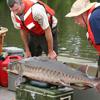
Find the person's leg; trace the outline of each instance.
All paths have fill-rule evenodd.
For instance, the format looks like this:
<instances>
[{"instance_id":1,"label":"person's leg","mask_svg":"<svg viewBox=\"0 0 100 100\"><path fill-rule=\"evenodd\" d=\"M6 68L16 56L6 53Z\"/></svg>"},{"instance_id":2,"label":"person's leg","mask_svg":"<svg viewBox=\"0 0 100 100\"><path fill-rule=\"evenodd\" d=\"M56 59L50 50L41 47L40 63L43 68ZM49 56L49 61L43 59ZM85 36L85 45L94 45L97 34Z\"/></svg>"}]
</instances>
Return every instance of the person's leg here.
<instances>
[{"instance_id":1,"label":"person's leg","mask_svg":"<svg viewBox=\"0 0 100 100\"><path fill-rule=\"evenodd\" d=\"M41 56L42 52L42 50L40 46L38 41L38 37L30 35L29 44L29 48L32 56Z\"/></svg>"},{"instance_id":2,"label":"person's leg","mask_svg":"<svg viewBox=\"0 0 100 100\"><path fill-rule=\"evenodd\" d=\"M53 46L54 50L58 55L58 32L57 27L56 27L52 29L53 37Z\"/></svg>"},{"instance_id":3,"label":"person's leg","mask_svg":"<svg viewBox=\"0 0 100 100\"><path fill-rule=\"evenodd\" d=\"M45 53L47 56L48 52L48 48L47 43L45 36L46 35L41 35L43 36L39 37L39 42L42 49Z\"/></svg>"}]
</instances>

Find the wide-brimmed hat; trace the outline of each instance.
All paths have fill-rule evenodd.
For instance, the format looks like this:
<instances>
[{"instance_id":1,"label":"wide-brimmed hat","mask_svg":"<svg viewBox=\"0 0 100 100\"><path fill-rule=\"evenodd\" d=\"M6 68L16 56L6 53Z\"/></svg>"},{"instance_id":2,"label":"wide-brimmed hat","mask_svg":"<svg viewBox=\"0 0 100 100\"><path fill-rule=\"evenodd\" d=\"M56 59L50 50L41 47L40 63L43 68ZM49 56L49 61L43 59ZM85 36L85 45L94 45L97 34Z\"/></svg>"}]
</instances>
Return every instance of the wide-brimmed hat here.
<instances>
[{"instance_id":1,"label":"wide-brimmed hat","mask_svg":"<svg viewBox=\"0 0 100 100\"><path fill-rule=\"evenodd\" d=\"M69 13L64 16L67 17L73 17L78 16L90 9L96 2L90 3L90 1L88 0L76 0L74 4L73 4Z\"/></svg>"}]
</instances>

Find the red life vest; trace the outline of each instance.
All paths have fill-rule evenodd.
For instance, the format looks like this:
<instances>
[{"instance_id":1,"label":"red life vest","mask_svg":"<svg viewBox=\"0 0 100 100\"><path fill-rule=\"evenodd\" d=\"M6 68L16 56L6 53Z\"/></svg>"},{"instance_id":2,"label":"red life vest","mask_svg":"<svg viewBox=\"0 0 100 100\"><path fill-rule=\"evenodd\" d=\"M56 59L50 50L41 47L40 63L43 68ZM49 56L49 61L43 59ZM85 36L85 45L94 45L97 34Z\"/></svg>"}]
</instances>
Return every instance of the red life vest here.
<instances>
[{"instance_id":1,"label":"red life vest","mask_svg":"<svg viewBox=\"0 0 100 100\"><path fill-rule=\"evenodd\" d=\"M34 4L37 3L38 3L44 6L45 9L47 14L49 23L52 24L52 19L51 19L53 15L54 17L55 12L47 5L41 1L39 0L38 1L34 0L23 0L21 1L25 4L24 17L24 21L22 22L20 18L16 15L15 18L16 18L16 22L21 26L19 27L23 30L27 30L25 31L30 32L37 35L41 35L45 33L44 31L38 23L38 22L34 20L32 13L32 9L31 9Z\"/></svg>"},{"instance_id":2,"label":"red life vest","mask_svg":"<svg viewBox=\"0 0 100 100\"><path fill-rule=\"evenodd\" d=\"M97 51L100 56L100 45L96 45L93 33L91 29L90 22L89 24L89 19L91 15L91 14L94 10L96 7L100 6L100 5L98 5L94 4L96 5L92 6L93 7L89 10L87 23L88 29L88 39L90 42L94 47Z\"/></svg>"}]
</instances>

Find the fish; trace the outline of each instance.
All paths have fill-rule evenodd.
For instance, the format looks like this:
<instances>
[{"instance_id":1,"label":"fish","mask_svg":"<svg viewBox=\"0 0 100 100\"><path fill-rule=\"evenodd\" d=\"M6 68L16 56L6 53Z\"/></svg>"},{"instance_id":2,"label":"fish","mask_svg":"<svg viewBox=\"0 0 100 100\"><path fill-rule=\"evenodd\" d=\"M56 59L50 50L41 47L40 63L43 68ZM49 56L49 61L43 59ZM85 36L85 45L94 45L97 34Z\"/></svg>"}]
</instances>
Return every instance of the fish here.
<instances>
[{"instance_id":1,"label":"fish","mask_svg":"<svg viewBox=\"0 0 100 100\"><path fill-rule=\"evenodd\" d=\"M85 86L92 87L96 87L96 86L99 82L99 80L95 80L94 78L90 78L85 75L85 74L80 71L70 67L69 65L62 63L64 62L58 61L57 61L41 57L28 57L30 58L25 58L19 61L13 62L9 65L9 70L10 72L18 74L23 77L24 76L32 80L36 80L42 82L44 82L60 86L76 86L78 87L82 86L87 87Z\"/></svg>"}]
</instances>

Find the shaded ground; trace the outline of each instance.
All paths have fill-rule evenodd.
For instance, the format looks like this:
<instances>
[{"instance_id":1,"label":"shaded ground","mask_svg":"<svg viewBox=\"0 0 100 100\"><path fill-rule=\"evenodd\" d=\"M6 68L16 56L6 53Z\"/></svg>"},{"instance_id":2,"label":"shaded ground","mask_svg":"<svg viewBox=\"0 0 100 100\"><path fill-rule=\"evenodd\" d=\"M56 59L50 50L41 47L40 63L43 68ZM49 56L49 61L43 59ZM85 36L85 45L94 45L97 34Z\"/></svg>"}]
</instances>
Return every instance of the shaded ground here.
<instances>
[{"instance_id":1,"label":"shaded ground","mask_svg":"<svg viewBox=\"0 0 100 100\"><path fill-rule=\"evenodd\" d=\"M0 100L16 100L15 97L15 92L10 91L9 92L7 88L1 87L0 88Z\"/></svg>"}]
</instances>

